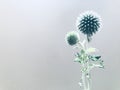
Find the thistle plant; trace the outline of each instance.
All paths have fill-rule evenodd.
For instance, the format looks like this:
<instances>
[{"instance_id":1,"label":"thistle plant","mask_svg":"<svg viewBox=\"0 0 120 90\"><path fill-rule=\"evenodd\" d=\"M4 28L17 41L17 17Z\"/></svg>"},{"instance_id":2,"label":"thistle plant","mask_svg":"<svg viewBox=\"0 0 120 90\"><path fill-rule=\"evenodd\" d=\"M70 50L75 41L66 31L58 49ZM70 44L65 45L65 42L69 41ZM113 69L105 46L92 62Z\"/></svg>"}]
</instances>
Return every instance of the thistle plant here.
<instances>
[{"instance_id":1,"label":"thistle plant","mask_svg":"<svg viewBox=\"0 0 120 90\"><path fill-rule=\"evenodd\" d=\"M94 54L97 50L97 49L92 47L88 47L88 45L87 44L91 42L92 38L91 38L93 35L94 34L98 31L99 31L99 30L101 26L101 20L99 15L94 12L88 11L87 12L80 14L80 15L77 20L77 29L78 29L77 31L73 31L69 32L66 34L66 38L65 38L67 43L71 46L72 46L78 49L78 51L75 55L75 57L74 62L78 62L81 66L81 78L79 84L83 90L91 90L91 75L90 71L94 68L96 67L103 68L104 68L103 61L104 60L102 60L100 55L94 55ZM87 36L87 39L81 40L79 34L78 30L79 31L83 33L83 34Z\"/></svg>"}]
</instances>

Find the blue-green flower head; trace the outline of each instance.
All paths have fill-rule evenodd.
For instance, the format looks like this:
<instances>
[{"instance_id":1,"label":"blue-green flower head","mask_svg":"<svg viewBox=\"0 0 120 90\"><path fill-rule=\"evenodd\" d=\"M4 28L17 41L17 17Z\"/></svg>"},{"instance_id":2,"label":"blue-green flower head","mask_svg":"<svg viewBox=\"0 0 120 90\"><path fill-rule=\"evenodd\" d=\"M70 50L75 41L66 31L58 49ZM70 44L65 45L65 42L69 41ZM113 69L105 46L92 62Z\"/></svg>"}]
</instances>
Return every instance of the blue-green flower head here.
<instances>
[{"instance_id":1,"label":"blue-green flower head","mask_svg":"<svg viewBox=\"0 0 120 90\"><path fill-rule=\"evenodd\" d=\"M80 15L77 20L77 29L81 31L83 34L87 35L87 40L90 41L91 40L91 36L93 36L93 34L94 34L98 31L101 26L101 20L100 16L96 13L91 11L87 11L87 12L80 14Z\"/></svg>"},{"instance_id":2,"label":"blue-green flower head","mask_svg":"<svg viewBox=\"0 0 120 90\"><path fill-rule=\"evenodd\" d=\"M67 33L65 38L67 43L72 46L78 43L79 41L79 34L77 32L73 31Z\"/></svg>"}]
</instances>

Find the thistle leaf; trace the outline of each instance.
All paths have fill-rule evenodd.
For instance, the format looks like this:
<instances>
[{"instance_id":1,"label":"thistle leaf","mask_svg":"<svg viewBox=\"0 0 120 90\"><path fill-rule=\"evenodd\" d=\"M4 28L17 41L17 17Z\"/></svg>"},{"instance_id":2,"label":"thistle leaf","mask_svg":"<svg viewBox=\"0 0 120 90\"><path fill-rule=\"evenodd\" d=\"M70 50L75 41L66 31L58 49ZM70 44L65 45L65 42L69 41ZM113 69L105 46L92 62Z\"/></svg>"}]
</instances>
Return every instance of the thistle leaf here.
<instances>
[{"instance_id":1,"label":"thistle leaf","mask_svg":"<svg viewBox=\"0 0 120 90\"><path fill-rule=\"evenodd\" d=\"M92 53L96 51L96 48L91 48L93 47L89 48L85 51L88 53Z\"/></svg>"},{"instance_id":2,"label":"thistle leaf","mask_svg":"<svg viewBox=\"0 0 120 90\"><path fill-rule=\"evenodd\" d=\"M81 61L77 56L74 61L75 62L80 62L81 64Z\"/></svg>"},{"instance_id":3,"label":"thistle leaf","mask_svg":"<svg viewBox=\"0 0 120 90\"><path fill-rule=\"evenodd\" d=\"M102 56L96 55L92 55L94 56L89 56L89 59L93 61L99 61L101 57Z\"/></svg>"}]
</instances>

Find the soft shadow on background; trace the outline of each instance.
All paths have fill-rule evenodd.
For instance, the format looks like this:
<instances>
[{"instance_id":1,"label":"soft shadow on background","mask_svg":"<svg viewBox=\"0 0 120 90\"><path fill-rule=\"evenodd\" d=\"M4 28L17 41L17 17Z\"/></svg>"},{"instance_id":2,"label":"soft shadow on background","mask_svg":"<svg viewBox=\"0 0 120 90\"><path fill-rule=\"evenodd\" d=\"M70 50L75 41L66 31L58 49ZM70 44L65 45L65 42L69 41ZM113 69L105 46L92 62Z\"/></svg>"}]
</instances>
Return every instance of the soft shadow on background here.
<instances>
[{"instance_id":1,"label":"soft shadow on background","mask_svg":"<svg viewBox=\"0 0 120 90\"><path fill-rule=\"evenodd\" d=\"M0 90L81 90L78 84L80 77L81 72L80 71L80 64L73 62L74 58L74 52L73 48L67 45L64 39L66 33L73 30L76 30L75 24L77 16L81 13L87 10L91 10L95 11L101 15L103 26L100 32L94 35L93 39L90 45L99 49L100 50L99 54L101 54L105 62L105 68L104 70L97 68L92 71L93 86L93 90L120 90L120 69L119 71L120 65L120 37L119 32L120 34L120 24L119 26L120 18L120 1L118 0L1 0L0 3ZM80 34L82 39L83 35Z\"/></svg>"}]
</instances>

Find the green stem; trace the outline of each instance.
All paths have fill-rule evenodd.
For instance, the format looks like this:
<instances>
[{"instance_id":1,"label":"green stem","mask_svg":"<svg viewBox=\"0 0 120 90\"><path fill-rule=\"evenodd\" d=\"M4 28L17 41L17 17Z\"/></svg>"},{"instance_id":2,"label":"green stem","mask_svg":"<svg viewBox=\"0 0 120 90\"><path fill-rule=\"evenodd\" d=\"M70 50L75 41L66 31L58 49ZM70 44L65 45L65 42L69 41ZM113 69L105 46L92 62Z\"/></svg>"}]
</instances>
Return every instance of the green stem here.
<instances>
[{"instance_id":1,"label":"green stem","mask_svg":"<svg viewBox=\"0 0 120 90\"><path fill-rule=\"evenodd\" d=\"M87 77L86 75L87 79L87 87L88 85L87 90L91 90L91 80L90 73L87 73Z\"/></svg>"},{"instance_id":2,"label":"green stem","mask_svg":"<svg viewBox=\"0 0 120 90\"><path fill-rule=\"evenodd\" d=\"M85 63L87 64L83 63L82 64L82 69L83 67L82 74L82 78L83 90L91 90L91 78L90 73L89 62Z\"/></svg>"},{"instance_id":3,"label":"green stem","mask_svg":"<svg viewBox=\"0 0 120 90\"><path fill-rule=\"evenodd\" d=\"M86 75L87 79L87 86L88 84L87 90L91 90L91 80L90 69L89 62L88 60L87 65L88 70Z\"/></svg>"},{"instance_id":4,"label":"green stem","mask_svg":"<svg viewBox=\"0 0 120 90\"><path fill-rule=\"evenodd\" d=\"M87 73L87 74L84 72L82 72L82 78L83 90L91 90L91 82L90 73Z\"/></svg>"},{"instance_id":5,"label":"green stem","mask_svg":"<svg viewBox=\"0 0 120 90\"><path fill-rule=\"evenodd\" d=\"M86 90L87 89L86 84L86 79L85 81L86 76L84 72L82 73L82 77L83 89Z\"/></svg>"}]
</instances>

